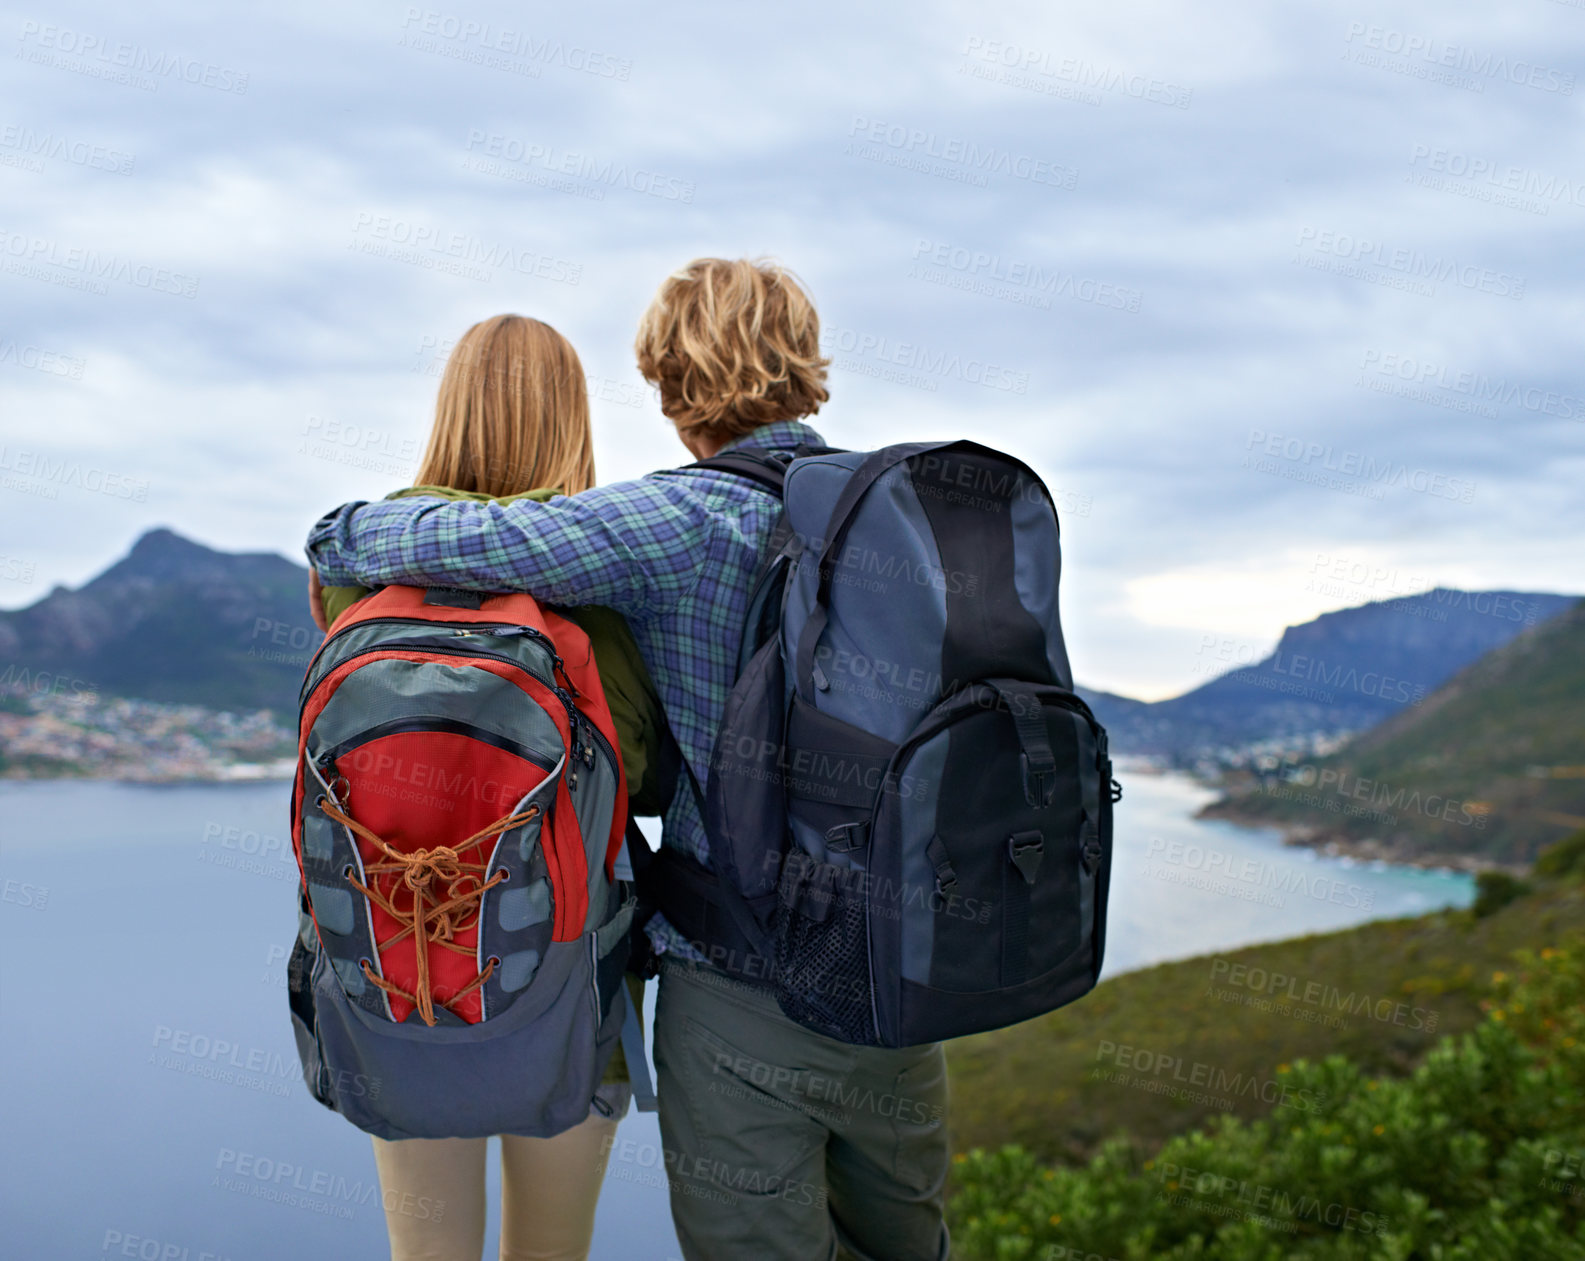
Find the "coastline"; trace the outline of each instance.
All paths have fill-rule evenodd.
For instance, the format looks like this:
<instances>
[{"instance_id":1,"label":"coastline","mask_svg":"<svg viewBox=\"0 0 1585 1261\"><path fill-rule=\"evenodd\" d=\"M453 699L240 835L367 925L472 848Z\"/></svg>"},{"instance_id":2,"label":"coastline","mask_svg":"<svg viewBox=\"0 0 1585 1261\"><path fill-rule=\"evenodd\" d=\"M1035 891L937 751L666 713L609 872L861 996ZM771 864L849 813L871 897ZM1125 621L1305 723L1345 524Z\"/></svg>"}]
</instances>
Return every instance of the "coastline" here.
<instances>
[{"instance_id":1,"label":"coastline","mask_svg":"<svg viewBox=\"0 0 1585 1261\"><path fill-rule=\"evenodd\" d=\"M1391 865L1454 871L1473 875L1483 871L1500 871L1517 876L1528 875L1529 864L1503 863L1483 855L1439 849L1410 849L1420 838L1360 837L1326 825L1294 823L1251 814L1239 809L1236 802L1223 797L1202 807L1193 817L1228 822L1240 827L1274 829L1281 833L1281 843L1287 847L1312 850L1329 857L1346 857L1365 862L1383 862Z\"/></svg>"},{"instance_id":2,"label":"coastline","mask_svg":"<svg viewBox=\"0 0 1585 1261\"><path fill-rule=\"evenodd\" d=\"M0 772L0 783L75 782L90 782L164 786L251 784L275 782L290 783L294 777L295 758L266 763L243 763L219 765L199 771L131 773L127 771L117 773L102 769L84 768L76 770L51 769L48 773L28 773L23 768L10 768Z\"/></svg>"}]
</instances>

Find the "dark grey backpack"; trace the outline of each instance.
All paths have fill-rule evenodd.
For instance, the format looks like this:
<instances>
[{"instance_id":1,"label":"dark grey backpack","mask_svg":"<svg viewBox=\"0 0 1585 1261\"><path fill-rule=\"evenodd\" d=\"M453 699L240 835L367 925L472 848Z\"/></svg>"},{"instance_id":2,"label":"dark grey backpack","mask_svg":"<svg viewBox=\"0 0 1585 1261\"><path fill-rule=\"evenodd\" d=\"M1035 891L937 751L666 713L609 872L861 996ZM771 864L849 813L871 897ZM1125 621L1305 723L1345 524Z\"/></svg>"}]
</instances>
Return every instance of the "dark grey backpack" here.
<instances>
[{"instance_id":1,"label":"dark grey backpack","mask_svg":"<svg viewBox=\"0 0 1585 1261\"><path fill-rule=\"evenodd\" d=\"M701 466L746 475L783 494L784 513L750 608L739 665L702 793L712 871L663 849L648 884L667 916L724 970L772 984L783 1012L806 1027L850 1043L907 1046L1012 1024L1068 1003L1094 987L1102 962L1114 791L1105 732L1073 690L1058 614L1059 534L1055 510L1044 484L1025 464L977 443L902 444L871 453L823 452L786 461L739 451L716 457Z\"/></svg>"}]
</instances>

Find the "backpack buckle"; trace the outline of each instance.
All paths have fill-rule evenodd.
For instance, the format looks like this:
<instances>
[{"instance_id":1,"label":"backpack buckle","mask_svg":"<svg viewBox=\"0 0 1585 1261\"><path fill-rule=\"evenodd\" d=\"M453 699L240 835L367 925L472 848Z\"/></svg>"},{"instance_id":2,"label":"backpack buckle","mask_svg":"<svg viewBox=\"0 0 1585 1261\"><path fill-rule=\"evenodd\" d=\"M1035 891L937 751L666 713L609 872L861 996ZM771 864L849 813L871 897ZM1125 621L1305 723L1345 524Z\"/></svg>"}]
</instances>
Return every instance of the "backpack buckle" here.
<instances>
[{"instance_id":1,"label":"backpack buckle","mask_svg":"<svg viewBox=\"0 0 1585 1261\"><path fill-rule=\"evenodd\" d=\"M1033 885L1043 857L1043 835L1038 831L1012 833L1008 838L1007 849L1009 858L1027 884Z\"/></svg>"},{"instance_id":2,"label":"backpack buckle","mask_svg":"<svg viewBox=\"0 0 1585 1261\"><path fill-rule=\"evenodd\" d=\"M938 833L933 836L926 848L926 856L933 868L935 880L935 893L944 898L953 896L957 883L957 876L951 863L949 854Z\"/></svg>"},{"instance_id":3,"label":"backpack buckle","mask_svg":"<svg viewBox=\"0 0 1585 1261\"><path fill-rule=\"evenodd\" d=\"M867 822L859 821L834 826L825 832L825 841L828 850L839 853L848 853L861 848L867 844L869 827Z\"/></svg>"},{"instance_id":4,"label":"backpack buckle","mask_svg":"<svg viewBox=\"0 0 1585 1261\"><path fill-rule=\"evenodd\" d=\"M1093 876L1099 868L1104 857L1104 849L1099 837L1098 828L1094 817L1086 810L1081 829L1081 860L1085 873Z\"/></svg>"},{"instance_id":5,"label":"backpack buckle","mask_svg":"<svg viewBox=\"0 0 1585 1261\"><path fill-rule=\"evenodd\" d=\"M1053 803L1056 789L1056 768L1054 760L1044 759L1038 764L1032 763L1028 753L1020 753L1020 760L1024 796L1029 805L1042 808L1050 807Z\"/></svg>"}]
</instances>

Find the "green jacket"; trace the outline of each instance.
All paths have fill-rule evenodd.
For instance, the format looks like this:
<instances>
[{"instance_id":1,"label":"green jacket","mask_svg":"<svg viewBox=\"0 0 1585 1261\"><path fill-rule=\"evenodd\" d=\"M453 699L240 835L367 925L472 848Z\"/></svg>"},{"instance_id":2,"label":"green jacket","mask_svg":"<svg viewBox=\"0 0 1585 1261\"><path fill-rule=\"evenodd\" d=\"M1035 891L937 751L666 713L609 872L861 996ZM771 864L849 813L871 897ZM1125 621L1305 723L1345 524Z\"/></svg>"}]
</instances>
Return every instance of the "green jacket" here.
<instances>
[{"instance_id":1,"label":"green jacket","mask_svg":"<svg viewBox=\"0 0 1585 1261\"><path fill-rule=\"evenodd\" d=\"M660 701L634 639L622 615L598 605L555 609L581 628L588 637L616 731L628 787L631 812L636 815L659 815L664 808L660 749L664 718ZM419 486L398 490L386 498L419 496L507 503L519 498L547 501L561 492L549 489L537 489L515 496L494 499L480 492L466 492L439 486ZM323 609L328 623L333 623L344 611L372 592L363 586L327 586L322 588ZM603 1080L621 1082L629 1080L621 1047L617 1047ZM636 1006L641 1004L642 982L629 975L629 989Z\"/></svg>"}]
</instances>

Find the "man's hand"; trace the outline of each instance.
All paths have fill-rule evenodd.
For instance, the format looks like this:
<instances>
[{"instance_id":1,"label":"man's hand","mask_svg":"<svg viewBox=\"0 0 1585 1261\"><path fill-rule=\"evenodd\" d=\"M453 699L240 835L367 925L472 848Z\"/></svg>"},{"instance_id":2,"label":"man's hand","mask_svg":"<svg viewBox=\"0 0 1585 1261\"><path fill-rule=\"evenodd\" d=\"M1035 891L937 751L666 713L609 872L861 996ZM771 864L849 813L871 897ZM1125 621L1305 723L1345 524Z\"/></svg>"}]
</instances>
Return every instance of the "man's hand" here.
<instances>
[{"instance_id":1,"label":"man's hand","mask_svg":"<svg viewBox=\"0 0 1585 1261\"><path fill-rule=\"evenodd\" d=\"M323 632L328 632L328 625L323 606L322 587L317 569L310 569L308 593L311 617L317 627Z\"/></svg>"}]
</instances>

